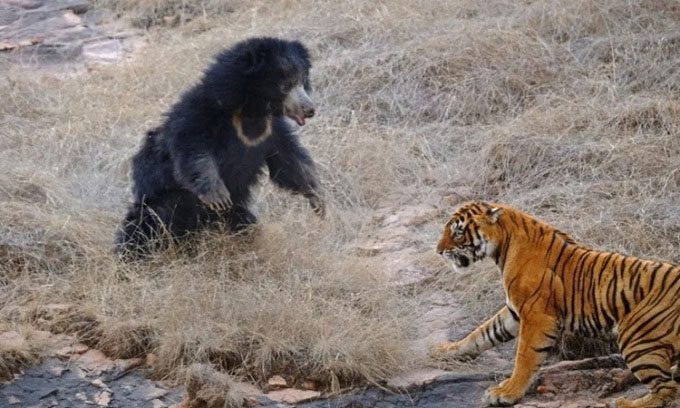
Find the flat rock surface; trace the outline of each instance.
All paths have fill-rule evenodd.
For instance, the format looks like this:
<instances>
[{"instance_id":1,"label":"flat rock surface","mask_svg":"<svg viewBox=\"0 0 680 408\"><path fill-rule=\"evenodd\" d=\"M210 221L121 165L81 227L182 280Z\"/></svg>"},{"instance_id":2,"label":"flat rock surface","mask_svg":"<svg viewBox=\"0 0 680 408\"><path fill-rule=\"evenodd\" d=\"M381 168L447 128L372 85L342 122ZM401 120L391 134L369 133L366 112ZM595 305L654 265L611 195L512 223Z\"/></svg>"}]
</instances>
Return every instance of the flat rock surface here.
<instances>
[{"instance_id":1,"label":"flat rock surface","mask_svg":"<svg viewBox=\"0 0 680 408\"><path fill-rule=\"evenodd\" d=\"M121 376L120 374L107 378L105 374L112 373L99 370L88 370L73 360L50 358L41 364L28 369L11 383L0 386L0 406L5 407L45 408L50 407L68 407L72 408L85 407L168 407L181 402L181 390L168 388L144 378L139 372L130 371Z\"/></svg>"},{"instance_id":2,"label":"flat rock surface","mask_svg":"<svg viewBox=\"0 0 680 408\"><path fill-rule=\"evenodd\" d=\"M359 393L345 396L330 400L321 400L299 405L299 407L314 408L324 408L328 407L339 408L388 407L422 407L435 408L466 407L470 408L485 407L482 399L485 389L494 383L485 375L452 375L448 378L444 377L434 383L424 386L416 391L396 393L378 389L372 389Z\"/></svg>"},{"instance_id":3,"label":"flat rock surface","mask_svg":"<svg viewBox=\"0 0 680 408\"><path fill-rule=\"evenodd\" d=\"M7 62L18 64L24 68L28 67L56 73L75 73L95 68L99 65L113 64L123 61L126 57L143 44L140 30L133 29L123 21L115 18L107 10L93 8L89 0L0 0L0 63Z\"/></svg>"}]
</instances>

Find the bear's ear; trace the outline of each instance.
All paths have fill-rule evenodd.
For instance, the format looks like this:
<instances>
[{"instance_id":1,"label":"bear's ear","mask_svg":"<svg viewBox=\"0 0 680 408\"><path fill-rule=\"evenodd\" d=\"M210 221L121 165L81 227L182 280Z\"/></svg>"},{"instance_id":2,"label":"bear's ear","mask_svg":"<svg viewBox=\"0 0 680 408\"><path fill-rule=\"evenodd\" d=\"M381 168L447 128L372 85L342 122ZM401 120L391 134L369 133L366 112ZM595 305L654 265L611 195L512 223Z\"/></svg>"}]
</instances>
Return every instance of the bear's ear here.
<instances>
[{"instance_id":1,"label":"bear's ear","mask_svg":"<svg viewBox=\"0 0 680 408\"><path fill-rule=\"evenodd\" d=\"M254 47L247 50L243 56L244 72L249 75L253 75L259 72L263 67L265 63L266 58L266 54L262 47Z\"/></svg>"},{"instance_id":2,"label":"bear's ear","mask_svg":"<svg viewBox=\"0 0 680 408\"><path fill-rule=\"evenodd\" d=\"M311 67L311 60L310 55L308 50L301 42L297 41L291 41L289 47L291 53L297 61L301 64L305 71L309 71Z\"/></svg>"}]
</instances>

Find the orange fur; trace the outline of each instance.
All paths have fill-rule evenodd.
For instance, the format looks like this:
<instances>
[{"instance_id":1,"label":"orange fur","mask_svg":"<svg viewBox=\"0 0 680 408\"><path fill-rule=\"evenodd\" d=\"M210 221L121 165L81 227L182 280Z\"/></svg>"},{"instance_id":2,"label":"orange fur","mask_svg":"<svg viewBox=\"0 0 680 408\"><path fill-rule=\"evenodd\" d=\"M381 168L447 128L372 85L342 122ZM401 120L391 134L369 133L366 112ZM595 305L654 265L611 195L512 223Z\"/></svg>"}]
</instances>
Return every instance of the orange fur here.
<instances>
[{"instance_id":1,"label":"orange fur","mask_svg":"<svg viewBox=\"0 0 680 408\"><path fill-rule=\"evenodd\" d=\"M672 379L671 365L680 358L680 267L668 263L645 260L616 253L593 250L554 228L512 207L481 202L474 202L462 206L447 223L437 247L438 252L451 258L457 267L464 267L487 256L493 259L501 272L506 296L506 306L461 341L443 343L433 347L432 356L474 357L483 351L518 336L515 366L510 378L487 390L486 397L491 405L512 404L522 398L534 375L561 332L567 332L593 336L616 332L620 349L631 371L648 387L650 393L633 401L623 399L617 400L617 407L662 407L674 399L678 386Z\"/></svg>"}]
</instances>

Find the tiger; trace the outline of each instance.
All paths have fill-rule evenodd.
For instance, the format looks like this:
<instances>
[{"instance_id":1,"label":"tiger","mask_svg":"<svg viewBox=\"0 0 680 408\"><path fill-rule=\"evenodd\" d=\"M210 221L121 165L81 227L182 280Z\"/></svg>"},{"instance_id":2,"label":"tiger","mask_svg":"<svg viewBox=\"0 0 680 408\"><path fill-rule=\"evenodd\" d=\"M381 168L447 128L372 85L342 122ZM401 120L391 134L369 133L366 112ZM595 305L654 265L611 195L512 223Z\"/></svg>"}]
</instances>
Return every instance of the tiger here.
<instances>
[{"instance_id":1,"label":"tiger","mask_svg":"<svg viewBox=\"0 0 680 408\"><path fill-rule=\"evenodd\" d=\"M674 399L678 386L673 377L673 367L680 359L680 266L669 263L642 259L614 252L598 251L578 242L567 234L515 208L506 205L478 201L462 205L447 222L436 249L438 253L451 260L455 269L465 268L488 257L495 262L500 272L506 298L505 306L492 317L460 341L438 343L430 348L430 355L436 359L463 359L474 358L484 351L517 337L515 361L511 377L484 392L487 405L512 405L523 397L534 376L561 334L570 333L592 337L610 334L616 337L620 352L631 371L650 391L638 399L619 398L614 402L618 408L641 407L663 407Z\"/></svg>"}]
</instances>

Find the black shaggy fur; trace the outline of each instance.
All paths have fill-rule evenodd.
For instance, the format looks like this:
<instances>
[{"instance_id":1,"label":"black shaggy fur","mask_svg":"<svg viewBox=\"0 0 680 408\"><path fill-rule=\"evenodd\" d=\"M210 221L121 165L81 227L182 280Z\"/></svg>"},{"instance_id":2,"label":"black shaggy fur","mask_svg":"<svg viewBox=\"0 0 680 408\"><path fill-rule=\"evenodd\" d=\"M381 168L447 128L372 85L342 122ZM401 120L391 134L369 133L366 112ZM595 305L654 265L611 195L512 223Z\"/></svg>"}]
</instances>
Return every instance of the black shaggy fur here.
<instances>
[{"instance_id":1,"label":"black shaggy fur","mask_svg":"<svg viewBox=\"0 0 680 408\"><path fill-rule=\"evenodd\" d=\"M315 212L323 216L323 203L318 193L319 187L314 164L308 152L298 141L295 125L285 115L304 125L304 118L314 116L312 101L291 111L284 106L293 88L310 92L309 71L311 66L308 53L302 43L271 38L254 38L239 43L218 55L199 83L183 95L172 108L161 126L148 132L139 152L133 157L134 200L119 230L116 241L117 251L127 253L147 253L163 243L162 237L177 238L215 223L224 222L236 231L256 222L256 217L248 208L251 187L256 183L266 164L273 182L281 187L308 197Z\"/></svg>"}]
</instances>

